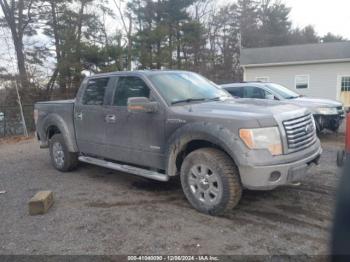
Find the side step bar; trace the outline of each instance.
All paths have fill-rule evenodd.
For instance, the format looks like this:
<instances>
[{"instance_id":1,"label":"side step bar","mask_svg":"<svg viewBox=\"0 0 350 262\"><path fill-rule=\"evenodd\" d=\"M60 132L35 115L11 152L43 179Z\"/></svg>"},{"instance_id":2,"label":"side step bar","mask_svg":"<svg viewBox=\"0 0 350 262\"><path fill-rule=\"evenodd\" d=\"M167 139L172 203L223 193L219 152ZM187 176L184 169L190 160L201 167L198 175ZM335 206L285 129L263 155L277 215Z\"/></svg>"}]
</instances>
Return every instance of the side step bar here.
<instances>
[{"instance_id":1,"label":"side step bar","mask_svg":"<svg viewBox=\"0 0 350 262\"><path fill-rule=\"evenodd\" d=\"M110 162L103 160L91 157L83 156L79 156L79 161L99 166L122 172L129 173L139 176L158 181L165 182L169 181L169 176L168 176L164 174L149 170L131 166L118 164L116 163Z\"/></svg>"}]
</instances>

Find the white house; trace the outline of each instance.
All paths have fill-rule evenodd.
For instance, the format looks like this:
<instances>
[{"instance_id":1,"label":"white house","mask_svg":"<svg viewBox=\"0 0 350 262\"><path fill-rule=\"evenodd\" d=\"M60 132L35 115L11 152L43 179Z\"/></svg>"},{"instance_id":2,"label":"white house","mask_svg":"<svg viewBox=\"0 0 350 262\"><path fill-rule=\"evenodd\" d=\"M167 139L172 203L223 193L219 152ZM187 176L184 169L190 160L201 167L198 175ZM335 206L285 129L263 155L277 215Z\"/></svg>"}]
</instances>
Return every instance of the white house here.
<instances>
[{"instance_id":1,"label":"white house","mask_svg":"<svg viewBox=\"0 0 350 262\"><path fill-rule=\"evenodd\" d=\"M276 47L256 48L242 49L241 59L241 63L244 69L244 81L262 81L279 83L303 95L317 97L333 99L341 101L348 107L350 106L350 42L338 42L334 43L328 43L284 46Z\"/></svg>"}]
</instances>

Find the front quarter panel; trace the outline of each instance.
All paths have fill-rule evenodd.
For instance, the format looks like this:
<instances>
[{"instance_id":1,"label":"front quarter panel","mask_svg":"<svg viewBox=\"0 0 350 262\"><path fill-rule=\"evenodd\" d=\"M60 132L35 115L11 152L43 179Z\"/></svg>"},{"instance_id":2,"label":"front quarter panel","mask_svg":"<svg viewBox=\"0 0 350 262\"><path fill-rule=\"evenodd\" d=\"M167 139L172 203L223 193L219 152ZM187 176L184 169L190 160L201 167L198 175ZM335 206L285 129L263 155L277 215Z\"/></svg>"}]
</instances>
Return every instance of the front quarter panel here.
<instances>
[{"instance_id":1,"label":"front quarter panel","mask_svg":"<svg viewBox=\"0 0 350 262\"><path fill-rule=\"evenodd\" d=\"M189 123L184 125L173 133L168 140L167 145L166 156L166 160L167 174L170 176L174 176L178 175L178 171L176 165L176 160L178 155L185 150L188 143L197 140L201 140L209 142L221 148L238 164L237 162L239 158L238 154L244 154L247 150L237 135L231 130L221 125L211 123L207 122L196 122L194 123Z\"/></svg>"}]
</instances>

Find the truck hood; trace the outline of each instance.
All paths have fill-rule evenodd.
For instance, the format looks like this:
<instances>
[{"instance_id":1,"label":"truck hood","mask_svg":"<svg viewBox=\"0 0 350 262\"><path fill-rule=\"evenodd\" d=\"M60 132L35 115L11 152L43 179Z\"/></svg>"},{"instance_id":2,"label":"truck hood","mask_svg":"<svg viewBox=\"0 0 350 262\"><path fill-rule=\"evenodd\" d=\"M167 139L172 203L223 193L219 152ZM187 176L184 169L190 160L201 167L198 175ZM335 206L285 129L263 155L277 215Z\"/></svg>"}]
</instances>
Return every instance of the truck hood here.
<instances>
[{"instance_id":1,"label":"truck hood","mask_svg":"<svg viewBox=\"0 0 350 262\"><path fill-rule=\"evenodd\" d=\"M308 108L312 110L316 108L323 107L339 107L343 106L342 103L339 102L334 100L317 98L301 97L298 98L289 100L283 100L287 103L293 104L295 105L299 105L299 106Z\"/></svg>"},{"instance_id":2,"label":"truck hood","mask_svg":"<svg viewBox=\"0 0 350 262\"><path fill-rule=\"evenodd\" d=\"M255 120L263 127L276 125L276 122L287 119L295 118L307 114L308 110L292 104L283 103L276 101L253 99L226 99L228 100L194 104L184 106L174 107L174 111L180 114L192 115L198 117L211 117L217 119L248 120L247 121Z\"/></svg>"}]
</instances>

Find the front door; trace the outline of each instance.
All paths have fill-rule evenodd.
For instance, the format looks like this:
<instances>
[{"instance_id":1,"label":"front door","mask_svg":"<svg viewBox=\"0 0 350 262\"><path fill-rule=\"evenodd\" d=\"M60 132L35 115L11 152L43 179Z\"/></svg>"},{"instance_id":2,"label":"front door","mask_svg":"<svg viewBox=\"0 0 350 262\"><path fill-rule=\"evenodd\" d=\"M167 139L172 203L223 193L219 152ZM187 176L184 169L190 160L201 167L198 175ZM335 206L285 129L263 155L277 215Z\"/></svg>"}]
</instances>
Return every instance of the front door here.
<instances>
[{"instance_id":1,"label":"front door","mask_svg":"<svg viewBox=\"0 0 350 262\"><path fill-rule=\"evenodd\" d=\"M340 100L346 107L350 107L350 75L348 76L341 76L340 79Z\"/></svg>"},{"instance_id":2,"label":"front door","mask_svg":"<svg viewBox=\"0 0 350 262\"><path fill-rule=\"evenodd\" d=\"M104 156L105 136L105 121L104 117L105 113L105 106L107 88L110 83L110 78L106 77L94 78L85 83L85 87L83 87L82 96L77 102L75 107L74 118L77 142L79 151L86 154L97 156Z\"/></svg>"},{"instance_id":3,"label":"front door","mask_svg":"<svg viewBox=\"0 0 350 262\"><path fill-rule=\"evenodd\" d=\"M147 85L144 80L137 76L120 76L115 83L115 89L112 102L107 111L106 118L109 119L107 124L106 131L107 154L114 160L153 168L164 169L164 154L165 136L164 132L165 118L165 111L162 105L159 103L159 110L154 113L134 113L128 112L127 105L128 98L135 97L146 97L153 101L157 101L156 95L153 92Z\"/></svg>"}]
</instances>

